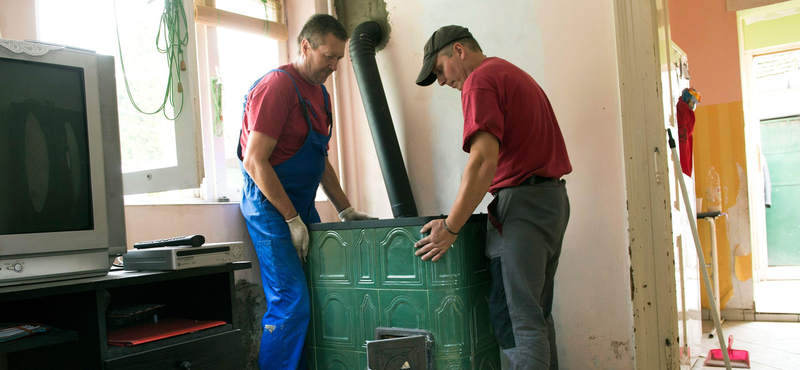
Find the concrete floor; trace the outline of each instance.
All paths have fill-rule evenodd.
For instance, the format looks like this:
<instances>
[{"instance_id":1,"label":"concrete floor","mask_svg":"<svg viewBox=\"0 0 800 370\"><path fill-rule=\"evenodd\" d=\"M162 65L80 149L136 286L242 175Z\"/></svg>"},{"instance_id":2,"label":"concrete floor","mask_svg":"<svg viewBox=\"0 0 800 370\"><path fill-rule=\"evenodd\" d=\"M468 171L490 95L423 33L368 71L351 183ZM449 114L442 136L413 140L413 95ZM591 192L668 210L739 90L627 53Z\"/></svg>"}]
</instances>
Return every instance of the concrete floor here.
<instances>
[{"instance_id":1,"label":"concrete floor","mask_svg":"<svg viewBox=\"0 0 800 370\"><path fill-rule=\"evenodd\" d=\"M734 335L733 349L747 350L749 352L751 369L756 370L800 370L800 322L731 321L725 321L722 328L725 336ZM702 344L703 352L693 370L703 369L714 370L722 369L719 367L706 367L702 366L709 349L719 348L718 338L709 338L705 337ZM703 332L707 333L713 330L713 323L709 321L703 321Z\"/></svg>"}]
</instances>

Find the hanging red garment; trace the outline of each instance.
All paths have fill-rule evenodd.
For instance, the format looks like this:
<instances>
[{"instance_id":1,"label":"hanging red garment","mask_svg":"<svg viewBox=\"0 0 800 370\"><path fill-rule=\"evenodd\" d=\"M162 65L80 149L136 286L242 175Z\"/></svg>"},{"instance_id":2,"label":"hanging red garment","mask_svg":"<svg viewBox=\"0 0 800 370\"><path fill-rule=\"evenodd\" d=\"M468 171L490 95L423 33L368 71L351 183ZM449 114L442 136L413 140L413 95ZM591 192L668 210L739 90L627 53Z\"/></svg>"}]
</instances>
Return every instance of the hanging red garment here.
<instances>
[{"instance_id":1,"label":"hanging red garment","mask_svg":"<svg viewBox=\"0 0 800 370\"><path fill-rule=\"evenodd\" d=\"M695 114L693 110L689 108L688 104L682 100L677 103L677 115L679 139L679 150L681 161L682 172L688 176L692 176L693 160L693 135L695 124Z\"/></svg>"}]
</instances>

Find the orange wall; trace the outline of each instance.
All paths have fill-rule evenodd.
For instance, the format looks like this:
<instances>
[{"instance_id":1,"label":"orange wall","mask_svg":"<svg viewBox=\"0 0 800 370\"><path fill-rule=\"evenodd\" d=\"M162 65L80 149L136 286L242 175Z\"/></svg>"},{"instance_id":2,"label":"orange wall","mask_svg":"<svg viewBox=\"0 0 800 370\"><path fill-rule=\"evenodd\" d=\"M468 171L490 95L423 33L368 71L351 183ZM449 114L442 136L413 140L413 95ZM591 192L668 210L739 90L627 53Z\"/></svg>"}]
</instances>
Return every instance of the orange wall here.
<instances>
[{"instance_id":1,"label":"orange wall","mask_svg":"<svg viewBox=\"0 0 800 370\"><path fill-rule=\"evenodd\" d=\"M702 104L707 106L715 104L735 102L742 100L739 60L736 13L726 11L726 0L674 0L669 2L669 14L672 40L686 52L689 61L692 84L703 96Z\"/></svg>"}]
</instances>

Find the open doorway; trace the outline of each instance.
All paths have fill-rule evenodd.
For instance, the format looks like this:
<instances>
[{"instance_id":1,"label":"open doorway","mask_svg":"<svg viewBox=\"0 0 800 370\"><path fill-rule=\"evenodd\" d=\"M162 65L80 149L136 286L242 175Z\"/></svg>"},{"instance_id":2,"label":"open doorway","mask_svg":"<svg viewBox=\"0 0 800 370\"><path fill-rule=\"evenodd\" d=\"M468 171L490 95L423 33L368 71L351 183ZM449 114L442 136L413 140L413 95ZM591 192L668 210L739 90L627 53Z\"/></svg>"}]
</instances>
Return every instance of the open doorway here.
<instances>
[{"instance_id":1,"label":"open doorway","mask_svg":"<svg viewBox=\"0 0 800 370\"><path fill-rule=\"evenodd\" d=\"M761 137L761 165L764 178L764 196L766 240L766 256L759 256L761 260L766 260L764 279L755 285L756 310L760 312L800 314L800 297L784 293L800 290L800 214L800 164L800 89L800 48L790 48L796 45L784 45L783 50L752 56L752 65L754 112L759 121Z\"/></svg>"},{"instance_id":2,"label":"open doorway","mask_svg":"<svg viewBox=\"0 0 800 370\"><path fill-rule=\"evenodd\" d=\"M785 38L781 30L781 24L789 34L800 20L800 9L772 9L766 7L740 14L740 35L743 39L743 83L747 121L746 126L748 166L759 169L748 174L752 239L753 243L754 293L756 314L791 315L784 318L796 321L800 310L800 298L786 293L800 291L800 211L800 149L800 59L800 36L794 40ZM759 29L754 26L761 26L759 35L751 34Z\"/></svg>"}]
</instances>

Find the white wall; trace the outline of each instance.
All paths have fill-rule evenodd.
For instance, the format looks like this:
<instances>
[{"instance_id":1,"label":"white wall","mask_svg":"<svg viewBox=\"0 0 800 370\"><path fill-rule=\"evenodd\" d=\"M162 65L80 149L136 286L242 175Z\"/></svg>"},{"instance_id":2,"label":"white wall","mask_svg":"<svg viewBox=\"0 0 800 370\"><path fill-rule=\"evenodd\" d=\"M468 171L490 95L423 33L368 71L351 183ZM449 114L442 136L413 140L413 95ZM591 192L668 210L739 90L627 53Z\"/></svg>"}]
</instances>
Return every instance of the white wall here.
<instances>
[{"instance_id":1,"label":"white wall","mask_svg":"<svg viewBox=\"0 0 800 370\"><path fill-rule=\"evenodd\" d=\"M37 33L35 11L35 0L0 0L0 33L2 33L2 38L19 40L32 39L37 39Z\"/></svg>"},{"instance_id":2,"label":"white wall","mask_svg":"<svg viewBox=\"0 0 800 370\"><path fill-rule=\"evenodd\" d=\"M633 369L633 338L627 239L626 207L619 94L617 75L613 2L609 0L527 1L444 0L433 3L414 0L386 0L392 32L388 45L378 54L377 59L420 215L447 214L456 195L467 155L461 151L462 123L460 96L457 91L436 86L422 89L414 84L422 59L423 45L432 32L442 25L457 24L470 28L487 55L505 58L529 72L547 92L560 123L575 172L566 177L572 212L556 282L555 312L561 367L567 369L609 368ZM345 161L346 190L354 204L385 219L392 215L358 89L348 60L340 69L340 105ZM477 211L485 212L486 199Z\"/></svg>"}]
</instances>

